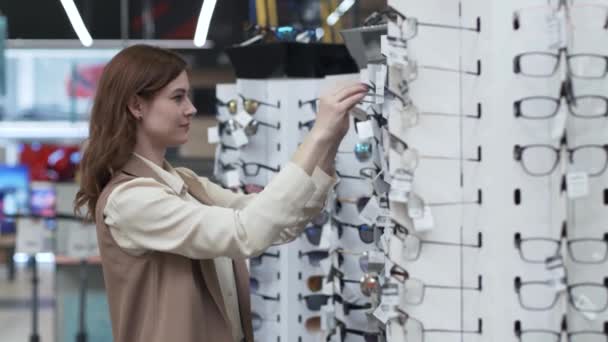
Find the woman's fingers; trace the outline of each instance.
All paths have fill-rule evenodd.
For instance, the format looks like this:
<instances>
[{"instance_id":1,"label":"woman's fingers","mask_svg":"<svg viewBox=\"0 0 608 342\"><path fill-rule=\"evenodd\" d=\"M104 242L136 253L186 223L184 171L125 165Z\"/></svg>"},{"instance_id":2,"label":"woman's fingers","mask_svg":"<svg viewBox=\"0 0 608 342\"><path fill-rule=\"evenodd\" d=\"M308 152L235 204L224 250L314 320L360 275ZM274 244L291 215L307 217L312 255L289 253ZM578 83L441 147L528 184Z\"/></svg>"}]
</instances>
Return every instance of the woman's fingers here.
<instances>
[{"instance_id":1,"label":"woman's fingers","mask_svg":"<svg viewBox=\"0 0 608 342\"><path fill-rule=\"evenodd\" d=\"M368 88L367 86L359 82L357 82L344 87L332 96L339 102L341 102L353 95L362 92L367 92Z\"/></svg>"},{"instance_id":2,"label":"woman's fingers","mask_svg":"<svg viewBox=\"0 0 608 342\"><path fill-rule=\"evenodd\" d=\"M362 91L351 94L351 95L339 103L340 110L344 112L348 111L365 97L367 93L366 89L365 91Z\"/></svg>"}]
</instances>

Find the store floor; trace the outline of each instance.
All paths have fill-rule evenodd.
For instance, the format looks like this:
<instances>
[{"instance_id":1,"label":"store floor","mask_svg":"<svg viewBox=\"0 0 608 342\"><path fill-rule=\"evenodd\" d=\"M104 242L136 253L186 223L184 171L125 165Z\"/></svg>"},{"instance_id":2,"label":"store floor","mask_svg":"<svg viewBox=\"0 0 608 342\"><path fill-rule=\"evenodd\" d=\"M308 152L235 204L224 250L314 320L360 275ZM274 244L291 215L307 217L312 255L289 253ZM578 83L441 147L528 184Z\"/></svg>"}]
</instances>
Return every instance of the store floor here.
<instances>
[{"instance_id":1,"label":"store floor","mask_svg":"<svg viewBox=\"0 0 608 342\"><path fill-rule=\"evenodd\" d=\"M32 316L31 311L31 272L27 269L25 264L19 264L17 267L17 272L15 281L9 283L6 267L0 264L0 341L7 342L17 342L28 341L31 333ZM40 290L39 333L41 342L54 342L54 335L53 317L54 311L53 287L54 282L54 266L50 263L44 263L39 265Z\"/></svg>"}]
</instances>

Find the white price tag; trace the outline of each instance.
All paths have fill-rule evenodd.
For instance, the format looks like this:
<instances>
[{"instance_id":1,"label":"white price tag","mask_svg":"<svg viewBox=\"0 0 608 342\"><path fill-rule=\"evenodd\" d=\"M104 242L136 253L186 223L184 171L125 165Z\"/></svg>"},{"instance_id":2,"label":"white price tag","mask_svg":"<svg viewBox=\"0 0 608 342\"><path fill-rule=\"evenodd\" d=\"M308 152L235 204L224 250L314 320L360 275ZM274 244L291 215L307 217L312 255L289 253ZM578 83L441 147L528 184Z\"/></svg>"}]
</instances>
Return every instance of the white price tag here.
<instances>
[{"instance_id":1,"label":"white price tag","mask_svg":"<svg viewBox=\"0 0 608 342\"><path fill-rule=\"evenodd\" d=\"M570 172L566 174L567 192L568 198L573 199L581 198L585 197L589 195L589 178L587 172Z\"/></svg>"},{"instance_id":2,"label":"white price tag","mask_svg":"<svg viewBox=\"0 0 608 342\"><path fill-rule=\"evenodd\" d=\"M368 253L369 262L372 263L385 263L385 254L380 251L370 250Z\"/></svg>"},{"instance_id":3,"label":"white price tag","mask_svg":"<svg viewBox=\"0 0 608 342\"><path fill-rule=\"evenodd\" d=\"M389 215L382 215L377 217L375 224L376 227L380 228L384 228L388 227L391 223L390 210L388 214Z\"/></svg>"},{"instance_id":4,"label":"white price tag","mask_svg":"<svg viewBox=\"0 0 608 342\"><path fill-rule=\"evenodd\" d=\"M401 226L408 227L412 225L412 222L407 213L407 204L399 202L394 202L390 201L390 215L391 219Z\"/></svg>"},{"instance_id":5,"label":"white price tag","mask_svg":"<svg viewBox=\"0 0 608 342\"><path fill-rule=\"evenodd\" d=\"M369 200L366 205L359 214L362 220L369 224L372 224L376 222L378 216L382 215L382 211L379 206L378 201L376 196L372 196Z\"/></svg>"},{"instance_id":6,"label":"white price tag","mask_svg":"<svg viewBox=\"0 0 608 342\"><path fill-rule=\"evenodd\" d=\"M239 187L241 183L240 180L240 175L238 170L228 170L230 171L226 171L224 175L225 179L225 185L230 188L234 188Z\"/></svg>"},{"instance_id":7,"label":"white price tag","mask_svg":"<svg viewBox=\"0 0 608 342\"><path fill-rule=\"evenodd\" d=\"M548 49L555 50L566 46L567 40L566 23L564 9L561 7L559 11L552 11L546 15L545 21L546 27L546 32L548 43Z\"/></svg>"},{"instance_id":8,"label":"white price tag","mask_svg":"<svg viewBox=\"0 0 608 342\"><path fill-rule=\"evenodd\" d=\"M368 251L367 254L368 261L367 264L367 272L370 273L376 273L380 274L384 269L385 268L386 258L384 253L379 251Z\"/></svg>"},{"instance_id":9,"label":"white price tag","mask_svg":"<svg viewBox=\"0 0 608 342\"><path fill-rule=\"evenodd\" d=\"M383 171L380 171L372 181L372 185L374 189L377 194L385 194L390 191L391 186L390 183L386 182L382 177Z\"/></svg>"},{"instance_id":10,"label":"white price tag","mask_svg":"<svg viewBox=\"0 0 608 342\"><path fill-rule=\"evenodd\" d=\"M392 234L389 238L389 244L388 255L391 260L399 264L403 264L403 254L404 244L402 240L398 237Z\"/></svg>"},{"instance_id":11,"label":"white price tag","mask_svg":"<svg viewBox=\"0 0 608 342\"><path fill-rule=\"evenodd\" d=\"M249 124L253 119L253 118L250 114L243 110L240 110L236 115L234 119L243 127L247 127Z\"/></svg>"},{"instance_id":12,"label":"white price tag","mask_svg":"<svg viewBox=\"0 0 608 342\"><path fill-rule=\"evenodd\" d=\"M321 233L320 242L318 248L321 250L329 249L336 244L339 238L336 230L332 228L330 223L324 225L322 230Z\"/></svg>"},{"instance_id":13,"label":"white price tag","mask_svg":"<svg viewBox=\"0 0 608 342\"><path fill-rule=\"evenodd\" d=\"M567 120L568 113L567 115L566 110L562 106L555 117L553 119L551 129L551 136L553 139L557 139L563 136L565 132L566 128Z\"/></svg>"},{"instance_id":14,"label":"white price tag","mask_svg":"<svg viewBox=\"0 0 608 342\"><path fill-rule=\"evenodd\" d=\"M329 274L330 270L331 270L332 262L331 258L325 258L320 261L320 265L321 271L325 274Z\"/></svg>"},{"instance_id":15,"label":"white price tag","mask_svg":"<svg viewBox=\"0 0 608 342\"><path fill-rule=\"evenodd\" d=\"M399 288L398 284L391 283L387 283L382 287L382 291L381 304L386 305L393 306L398 306L400 303Z\"/></svg>"},{"instance_id":16,"label":"white price tag","mask_svg":"<svg viewBox=\"0 0 608 342\"><path fill-rule=\"evenodd\" d=\"M399 94L404 97L407 93L409 88L407 82L404 78L404 74L403 65L399 64L394 64L389 66L388 87L389 90L396 94Z\"/></svg>"},{"instance_id":17,"label":"white price tag","mask_svg":"<svg viewBox=\"0 0 608 342\"><path fill-rule=\"evenodd\" d=\"M420 232L430 230L434 228L434 219L431 211L431 207L425 204L422 216L418 218L418 216L414 217L413 218L412 216L415 229Z\"/></svg>"},{"instance_id":18,"label":"white price tag","mask_svg":"<svg viewBox=\"0 0 608 342\"><path fill-rule=\"evenodd\" d=\"M382 104L384 101L385 89L384 89L386 82L387 73L387 69L386 65L381 64L378 68L375 77L376 90L375 103L378 104Z\"/></svg>"},{"instance_id":19,"label":"white price tag","mask_svg":"<svg viewBox=\"0 0 608 342\"><path fill-rule=\"evenodd\" d=\"M334 293L334 282L327 282L323 281L322 290L322 294L329 295L333 295Z\"/></svg>"},{"instance_id":20,"label":"white price tag","mask_svg":"<svg viewBox=\"0 0 608 342\"><path fill-rule=\"evenodd\" d=\"M403 169L396 169L392 175L390 187L389 198L391 202L408 203L408 196L412 189L413 175L409 172Z\"/></svg>"},{"instance_id":21,"label":"white price tag","mask_svg":"<svg viewBox=\"0 0 608 342\"><path fill-rule=\"evenodd\" d=\"M239 148L247 144L248 144L249 140L247 136L244 131L245 130L239 129L238 129L231 134L234 144L235 147Z\"/></svg>"},{"instance_id":22,"label":"white price tag","mask_svg":"<svg viewBox=\"0 0 608 342\"><path fill-rule=\"evenodd\" d=\"M388 322L389 318L388 313L388 309L386 306L380 305L374 310L373 315L373 316L377 318L382 324L386 324Z\"/></svg>"},{"instance_id":23,"label":"white price tag","mask_svg":"<svg viewBox=\"0 0 608 342\"><path fill-rule=\"evenodd\" d=\"M382 324L386 325L389 320L398 316L398 314L396 310L395 309L395 305L387 304L382 301L378 307L373 311L372 315L378 319Z\"/></svg>"},{"instance_id":24,"label":"white price tag","mask_svg":"<svg viewBox=\"0 0 608 342\"><path fill-rule=\"evenodd\" d=\"M406 44L402 41L389 41L386 35L381 36L381 54L387 57L387 64L404 64L407 59L407 48Z\"/></svg>"},{"instance_id":25,"label":"white price tag","mask_svg":"<svg viewBox=\"0 0 608 342\"><path fill-rule=\"evenodd\" d=\"M389 247L389 236L392 234L388 231L387 231L382 235L380 237L380 246L379 246L381 250L386 252L387 253L388 253Z\"/></svg>"},{"instance_id":26,"label":"white price tag","mask_svg":"<svg viewBox=\"0 0 608 342\"><path fill-rule=\"evenodd\" d=\"M45 221L41 219L17 219L16 252L31 255L38 253L44 252Z\"/></svg>"},{"instance_id":27,"label":"white price tag","mask_svg":"<svg viewBox=\"0 0 608 342\"><path fill-rule=\"evenodd\" d=\"M239 161L240 154L240 150L228 150L230 151L225 151L219 154L219 160L224 164L230 164L235 163Z\"/></svg>"},{"instance_id":28,"label":"white price tag","mask_svg":"<svg viewBox=\"0 0 608 342\"><path fill-rule=\"evenodd\" d=\"M211 126L213 127L208 127L207 131L208 143L211 144L216 144L220 142L219 127L217 126Z\"/></svg>"},{"instance_id":29,"label":"white price tag","mask_svg":"<svg viewBox=\"0 0 608 342\"><path fill-rule=\"evenodd\" d=\"M367 140L374 137L374 131L373 126L371 120L367 120L365 121L361 121L356 123L357 131L358 136L360 140Z\"/></svg>"},{"instance_id":30,"label":"white price tag","mask_svg":"<svg viewBox=\"0 0 608 342\"><path fill-rule=\"evenodd\" d=\"M321 307L321 330L330 331L334 329L335 323L335 309L333 305L334 304L329 303Z\"/></svg>"},{"instance_id":31,"label":"white price tag","mask_svg":"<svg viewBox=\"0 0 608 342\"><path fill-rule=\"evenodd\" d=\"M559 255L547 258L545 265L546 268L550 273L552 277L549 281L555 292L558 292L566 290L566 272L564 263L563 258Z\"/></svg>"}]
</instances>

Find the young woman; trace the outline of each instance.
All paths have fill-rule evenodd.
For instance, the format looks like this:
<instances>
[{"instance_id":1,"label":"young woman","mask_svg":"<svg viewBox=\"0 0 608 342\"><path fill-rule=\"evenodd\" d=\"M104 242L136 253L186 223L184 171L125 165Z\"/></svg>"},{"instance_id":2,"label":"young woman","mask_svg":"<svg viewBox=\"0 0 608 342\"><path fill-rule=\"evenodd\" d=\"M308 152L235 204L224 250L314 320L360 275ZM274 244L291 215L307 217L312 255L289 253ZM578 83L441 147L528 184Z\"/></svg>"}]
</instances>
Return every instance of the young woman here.
<instances>
[{"instance_id":1,"label":"young woman","mask_svg":"<svg viewBox=\"0 0 608 342\"><path fill-rule=\"evenodd\" d=\"M244 259L259 254L273 244L288 241L302 232L307 222L322 209L328 189L334 184L334 161L338 146L349 128L348 110L363 98L368 88L358 82L338 87L321 97L315 125L293 157L260 193L253 195L239 195L220 187L186 169L174 168L164 159L167 148L181 145L188 140L190 123L196 110L188 96L190 89L186 62L175 53L156 47L140 45L124 49L107 64L100 80L92 110L89 139L81 163L81 185L75 201L75 208L87 208L87 218L96 221L98 238L115 342L152 342L156 341L213 342L253 341L249 296L249 278Z\"/></svg>"}]
</instances>

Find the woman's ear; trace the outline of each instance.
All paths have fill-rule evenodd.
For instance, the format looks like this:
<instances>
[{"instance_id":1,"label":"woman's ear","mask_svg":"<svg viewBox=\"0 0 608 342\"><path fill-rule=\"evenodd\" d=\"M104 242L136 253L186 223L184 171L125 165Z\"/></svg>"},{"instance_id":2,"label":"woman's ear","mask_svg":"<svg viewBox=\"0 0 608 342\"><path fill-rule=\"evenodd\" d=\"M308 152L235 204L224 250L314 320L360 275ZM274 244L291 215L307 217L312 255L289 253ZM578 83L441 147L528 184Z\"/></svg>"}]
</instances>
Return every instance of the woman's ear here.
<instances>
[{"instance_id":1,"label":"woman's ear","mask_svg":"<svg viewBox=\"0 0 608 342\"><path fill-rule=\"evenodd\" d=\"M136 95L134 95L128 102L127 106L130 113L134 116L137 121L142 120L143 116L143 99Z\"/></svg>"}]
</instances>

